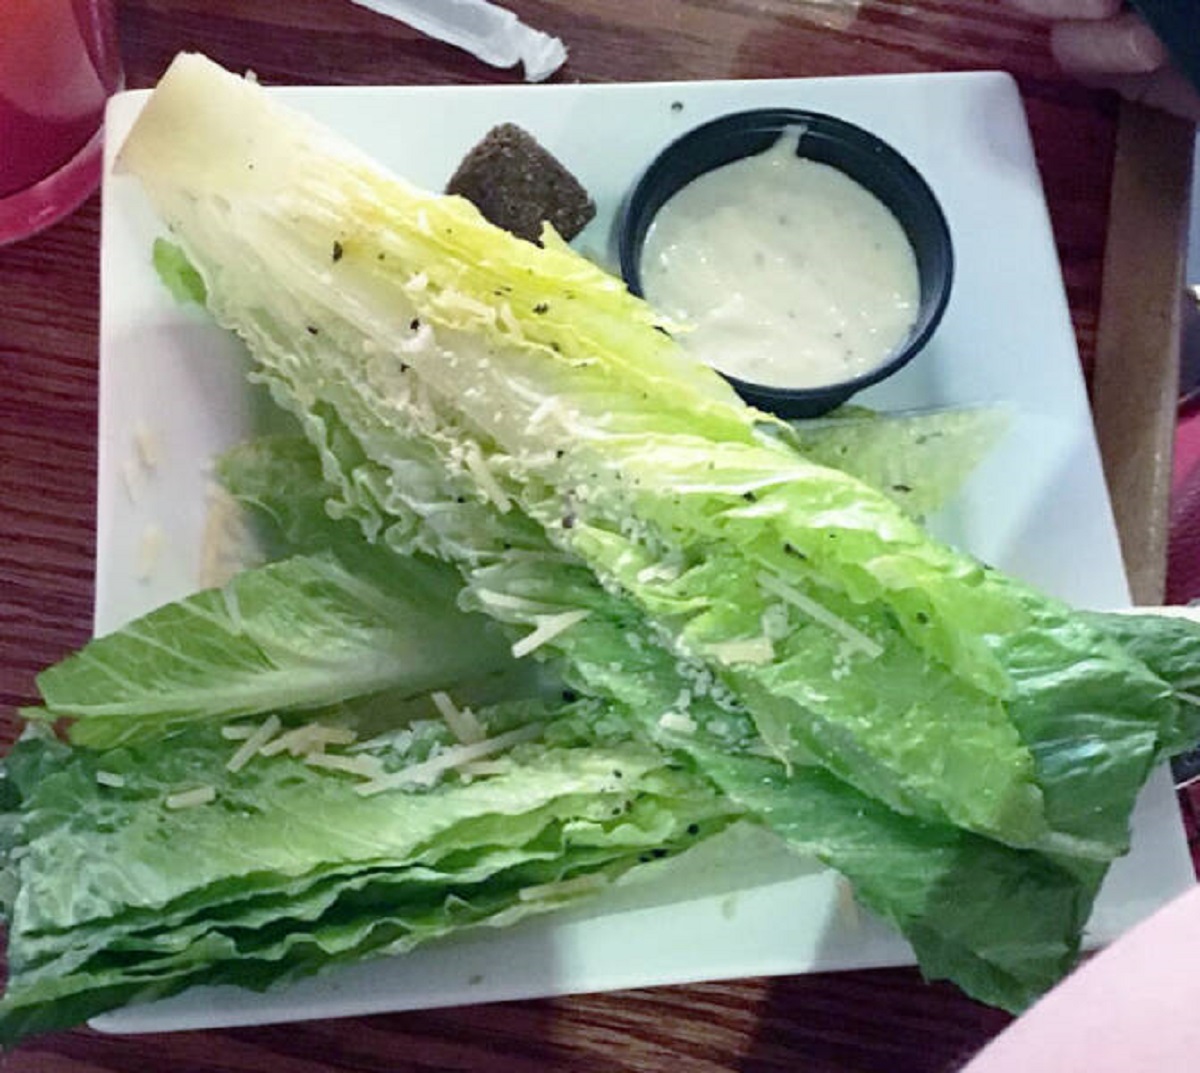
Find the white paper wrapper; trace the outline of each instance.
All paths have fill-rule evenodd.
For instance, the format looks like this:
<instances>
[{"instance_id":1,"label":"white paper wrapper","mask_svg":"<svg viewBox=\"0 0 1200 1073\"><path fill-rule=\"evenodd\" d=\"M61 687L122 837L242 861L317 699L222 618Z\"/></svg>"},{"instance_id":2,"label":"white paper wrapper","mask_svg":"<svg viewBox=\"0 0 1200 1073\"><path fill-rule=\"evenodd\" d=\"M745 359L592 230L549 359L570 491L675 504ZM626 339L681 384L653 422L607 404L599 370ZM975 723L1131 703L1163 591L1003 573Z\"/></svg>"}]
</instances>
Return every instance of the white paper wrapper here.
<instances>
[{"instance_id":1,"label":"white paper wrapper","mask_svg":"<svg viewBox=\"0 0 1200 1073\"><path fill-rule=\"evenodd\" d=\"M526 81L536 82L546 79L565 62L567 51L561 40L526 25L511 12L485 0L352 0L378 13L403 21L431 37L464 49L482 61L496 67L509 68L522 63Z\"/></svg>"}]
</instances>

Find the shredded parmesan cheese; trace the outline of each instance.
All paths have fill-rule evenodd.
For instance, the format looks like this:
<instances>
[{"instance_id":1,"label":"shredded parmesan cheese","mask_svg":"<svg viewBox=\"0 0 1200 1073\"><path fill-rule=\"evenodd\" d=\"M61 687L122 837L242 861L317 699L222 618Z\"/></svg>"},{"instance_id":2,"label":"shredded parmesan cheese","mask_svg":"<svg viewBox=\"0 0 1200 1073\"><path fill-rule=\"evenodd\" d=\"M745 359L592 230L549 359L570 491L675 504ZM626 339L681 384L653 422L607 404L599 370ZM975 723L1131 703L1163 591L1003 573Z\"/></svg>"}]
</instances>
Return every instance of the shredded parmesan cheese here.
<instances>
[{"instance_id":1,"label":"shredded parmesan cheese","mask_svg":"<svg viewBox=\"0 0 1200 1073\"><path fill-rule=\"evenodd\" d=\"M472 777L486 777L507 774L511 769L511 765L501 760L481 760L462 764L458 769L461 775Z\"/></svg>"},{"instance_id":2,"label":"shredded parmesan cheese","mask_svg":"<svg viewBox=\"0 0 1200 1073\"><path fill-rule=\"evenodd\" d=\"M590 615L590 609L578 609L553 615L535 616L537 626L532 632L512 645L512 654L514 658L522 658L560 635Z\"/></svg>"},{"instance_id":3,"label":"shredded parmesan cheese","mask_svg":"<svg viewBox=\"0 0 1200 1073\"><path fill-rule=\"evenodd\" d=\"M523 328L508 302L504 302L498 309L498 318L499 322L507 332L520 341L524 338ZM486 360L480 363L482 368L486 368L488 364Z\"/></svg>"},{"instance_id":4,"label":"shredded parmesan cheese","mask_svg":"<svg viewBox=\"0 0 1200 1073\"><path fill-rule=\"evenodd\" d=\"M512 506L512 500L497 481L484 459L478 447L472 444L466 453L465 460L466 467L485 496L502 514L508 512Z\"/></svg>"},{"instance_id":5,"label":"shredded parmesan cheese","mask_svg":"<svg viewBox=\"0 0 1200 1073\"><path fill-rule=\"evenodd\" d=\"M385 772L381 761L374 757L362 755L349 756L323 753L312 753L304 757L304 763L310 766L355 775L368 780L375 780L384 776Z\"/></svg>"},{"instance_id":6,"label":"shredded parmesan cheese","mask_svg":"<svg viewBox=\"0 0 1200 1073\"><path fill-rule=\"evenodd\" d=\"M96 782L100 785L115 788L120 788L126 785L124 777L116 773L101 770L96 772Z\"/></svg>"},{"instance_id":7,"label":"shredded parmesan cheese","mask_svg":"<svg viewBox=\"0 0 1200 1073\"><path fill-rule=\"evenodd\" d=\"M500 608L524 611L534 611L547 605L534 602L522 597L518 597L507 593L490 591L486 589L478 592L479 598L490 606Z\"/></svg>"},{"instance_id":8,"label":"shredded parmesan cheese","mask_svg":"<svg viewBox=\"0 0 1200 1073\"><path fill-rule=\"evenodd\" d=\"M639 584L647 584L657 582L673 582L680 577L682 570L680 564L670 563L664 561L644 567L637 572L636 579Z\"/></svg>"},{"instance_id":9,"label":"shredded parmesan cheese","mask_svg":"<svg viewBox=\"0 0 1200 1073\"><path fill-rule=\"evenodd\" d=\"M431 785L445 772L459 768L464 764L490 756L521 743L534 740L541 735L544 727L540 724L530 724L474 744L451 748L430 759L385 776L357 788L359 794L369 796L388 790L406 787Z\"/></svg>"},{"instance_id":10,"label":"shredded parmesan cheese","mask_svg":"<svg viewBox=\"0 0 1200 1073\"><path fill-rule=\"evenodd\" d=\"M482 741L486 738L486 731L472 711L468 708L459 709L446 692L434 692L431 696L432 701L456 738L462 744L472 744Z\"/></svg>"},{"instance_id":11,"label":"shredded parmesan cheese","mask_svg":"<svg viewBox=\"0 0 1200 1073\"><path fill-rule=\"evenodd\" d=\"M759 573L758 581L761 588L796 607L815 621L834 631L856 649L875 659L884 652L881 645L788 583L768 573Z\"/></svg>"},{"instance_id":12,"label":"shredded parmesan cheese","mask_svg":"<svg viewBox=\"0 0 1200 1073\"><path fill-rule=\"evenodd\" d=\"M216 797L216 790L211 784L169 794L164 800L165 808L177 810L201 806L212 802Z\"/></svg>"},{"instance_id":13,"label":"shredded parmesan cheese","mask_svg":"<svg viewBox=\"0 0 1200 1073\"><path fill-rule=\"evenodd\" d=\"M277 715L271 715L249 736L237 750L226 764L227 771L235 772L240 770L279 732L281 724Z\"/></svg>"},{"instance_id":14,"label":"shredded parmesan cheese","mask_svg":"<svg viewBox=\"0 0 1200 1073\"><path fill-rule=\"evenodd\" d=\"M264 744L258 750L259 755L267 757L286 751L293 757L305 756L316 753L322 753L326 745L345 745L353 743L358 735L347 728L330 726L319 723L310 723L286 732Z\"/></svg>"},{"instance_id":15,"label":"shredded parmesan cheese","mask_svg":"<svg viewBox=\"0 0 1200 1073\"><path fill-rule=\"evenodd\" d=\"M530 415L527 421L528 430L532 430L542 423L559 404L556 396L546 396L537 405Z\"/></svg>"},{"instance_id":16,"label":"shredded parmesan cheese","mask_svg":"<svg viewBox=\"0 0 1200 1073\"><path fill-rule=\"evenodd\" d=\"M739 664L748 664L761 665L771 662L774 658L774 647L770 639L764 636L754 638L740 639L709 645L706 650L709 655L720 662L728 665Z\"/></svg>"},{"instance_id":17,"label":"shredded parmesan cheese","mask_svg":"<svg viewBox=\"0 0 1200 1073\"><path fill-rule=\"evenodd\" d=\"M668 731L686 734L694 734L697 728L696 723L689 716L676 712L667 712L662 715L658 721L661 728Z\"/></svg>"},{"instance_id":18,"label":"shredded parmesan cheese","mask_svg":"<svg viewBox=\"0 0 1200 1073\"><path fill-rule=\"evenodd\" d=\"M599 874L587 874L567 880L525 887L519 890L518 896L521 901L539 901L570 897L594 891L606 885L607 878Z\"/></svg>"},{"instance_id":19,"label":"shredded parmesan cheese","mask_svg":"<svg viewBox=\"0 0 1200 1073\"><path fill-rule=\"evenodd\" d=\"M414 735L412 730L406 726L396 730L390 731L357 743L349 747L348 751L354 753L384 749L391 749L397 752L404 753L410 746Z\"/></svg>"},{"instance_id":20,"label":"shredded parmesan cheese","mask_svg":"<svg viewBox=\"0 0 1200 1073\"><path fill-rule=\"evenodd\" d=\"M221 735L224 739L232 741L243 741L249 738L255 731L256 727L252 724L227 724L221 727Z\"/></svg>"}]
</instances>

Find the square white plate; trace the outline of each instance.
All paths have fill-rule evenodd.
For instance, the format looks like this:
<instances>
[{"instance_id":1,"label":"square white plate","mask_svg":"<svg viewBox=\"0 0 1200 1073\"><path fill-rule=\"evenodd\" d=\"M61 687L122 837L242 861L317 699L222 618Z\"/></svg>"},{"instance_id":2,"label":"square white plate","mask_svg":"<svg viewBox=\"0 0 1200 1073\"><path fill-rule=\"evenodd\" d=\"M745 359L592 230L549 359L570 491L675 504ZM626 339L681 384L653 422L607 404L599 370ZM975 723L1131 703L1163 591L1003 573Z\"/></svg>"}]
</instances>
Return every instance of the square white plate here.
<instances>
[{"instance_id":1,"label":"square white plate","mask_svg":"<svg viewBox=\"0 0 1200 1073\"><path fill-rule=\"evenodd\" d=\"M949 310L932 344L903 374L862 398L885 409L1004 401L1013 412L1013 429L977 473L939 530L992 563L1083 607L1124 607L1128 594L1044 200L1019 95L1005 75L982 73L783 81L480 88L287 88L271 92L332 126L401 174L430 188L440 189L465 151L498 121L524 125L573 170L595 197L599 213L575 245L611 262L611 222L639 170L673 137L719 113L782 104L828 111L867 127L894 145L924 173L942 202L955 239L959 269ZM837 878L774 851L742 847L738 867L699 858L684 877L618 890L583 910L370 963L260 996L230 988L194 990L176 998L109 1014L94 1023L105 1030L133 1032L257 1023L723 978L908 963L912 952L888 928L846 909ZM149 250L160 229L134 180L111 174L111 159L146 97L137 91L113 99L103 209L99 496L96 628L100 633L198 586L211 457L260 426L266 406L244 386L239 347L197 313L174 304L153 274ZM1135 851L1113 870L1090 924L1089 942L1108 941L1194 881L1169 780L1163 771L1150 783L1135 817Z\"/></svg>"}]
</instances>

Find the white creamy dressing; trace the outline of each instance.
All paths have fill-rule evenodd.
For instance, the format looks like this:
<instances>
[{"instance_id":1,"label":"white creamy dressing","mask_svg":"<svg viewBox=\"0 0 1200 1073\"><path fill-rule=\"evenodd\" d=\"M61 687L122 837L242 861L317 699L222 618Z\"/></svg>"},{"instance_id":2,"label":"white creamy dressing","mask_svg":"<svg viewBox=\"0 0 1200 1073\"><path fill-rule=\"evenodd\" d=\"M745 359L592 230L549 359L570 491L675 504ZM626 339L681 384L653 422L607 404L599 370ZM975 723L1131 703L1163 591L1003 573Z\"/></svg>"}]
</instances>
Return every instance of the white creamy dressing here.
<instances>
[{"instance_id":1,"label":"white creamy dressing","mask_svg":"<svg viewBox=\"0 0 1200 1073\"><path fill-rule=\"evenodd\" d=\"M914 252L896 217L874 195L836 168L795 156L802 129L787 130L769 150L704 173L680 190L661 207L648 233L640 261L644 295L659 311L691 327L680 341L695 357L738 379L778 387L811 387L838 382L866 373L883 361L910 331L919 309L919 281Z\"/></svg>"}]
</instances>

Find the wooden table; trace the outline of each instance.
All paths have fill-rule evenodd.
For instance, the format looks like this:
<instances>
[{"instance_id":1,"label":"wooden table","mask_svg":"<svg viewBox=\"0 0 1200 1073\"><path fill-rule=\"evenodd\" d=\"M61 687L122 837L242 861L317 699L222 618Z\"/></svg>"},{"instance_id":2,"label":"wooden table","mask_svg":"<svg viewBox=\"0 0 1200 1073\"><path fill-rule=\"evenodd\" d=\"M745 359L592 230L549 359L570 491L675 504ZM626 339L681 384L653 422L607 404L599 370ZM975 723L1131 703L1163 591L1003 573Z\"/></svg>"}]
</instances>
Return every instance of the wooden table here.
<instances>
[{"instance_id":1,"label":"wooden table","mask_svg":"<svg viewBox=\"0 0 1200 1073\"><path fill-rule=\"evenodd\" d=\"M1016 73L1026 101L1059 248L1082 360L1091 382L1131 571L1145 600L1161 585L1162 523L1173 394L1173 324L1191 131L1060 78L1047 52L1042 27L990 0L640 0L511 0L509 8L568 43L571 58L556 80L591 81L733 78L1004 68ZM513 1073L538 1070L781 1070L927 1073L952 1069L1006 1023L1006 1016L973 1003L948 986L925 986L915 971L895 970L714 984L270 1028L115 1039L80 1030L35 1040L0 1062L11 1073L89 1073L156 1070L387 1071L450 1069ZM94 198L76 216L32 241L0 251L0 698L5 741L18 725L12 709L33 699L33 674L87 638L91 619L95 496L99 208ZM249 68L273 83L494 83L518 79L342 0L122 0L120 26L129 86L150 86L178 49L200 49L234 70Z\"/></svg>"}]
</instances>

